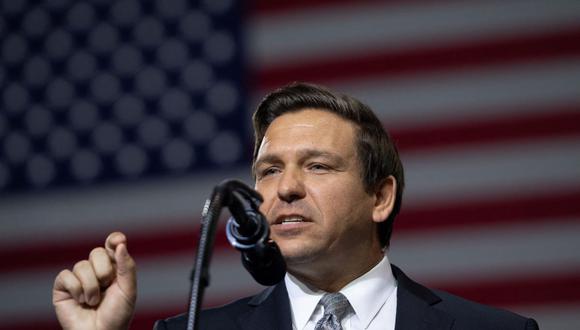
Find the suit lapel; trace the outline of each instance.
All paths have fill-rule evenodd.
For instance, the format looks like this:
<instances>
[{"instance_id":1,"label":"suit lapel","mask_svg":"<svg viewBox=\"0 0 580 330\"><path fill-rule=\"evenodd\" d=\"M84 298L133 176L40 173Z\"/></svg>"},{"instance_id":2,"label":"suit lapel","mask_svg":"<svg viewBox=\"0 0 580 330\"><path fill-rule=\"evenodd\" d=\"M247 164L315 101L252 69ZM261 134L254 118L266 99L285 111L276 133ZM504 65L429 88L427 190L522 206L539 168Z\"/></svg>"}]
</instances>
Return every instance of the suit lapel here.
<instances>
[{"instance_id":1,"label":"suit lapel","mask_svg":"<svg viewBox=\"0 0 580 330\"><path fill-rule=\"evenodd\" d=\"M238 317L237 322L240 329L248 330L263 329L269 329L292 330L292 325L289 300L285 286L284 281L278 284L269 288L253 298L248 302L249 310Z\"/></svg>"},{"instance_id":2,"label":"suit lapel","mask_svg":"<svg viewBox=\"0 0 580 330\"><path fill-rule=\"evenodd\" d=\"M397 305L395 330L418 330L422 329L437 330L447 330L452 328L454 322L454 318L448 314L433 307L442 300L430 290L413 281L404 274L400 269L393 265L392 270L398 284L397 289Z\"/></svg>"},{"instance_id":3,"label":"suit lapel","mask_svg":"<svg viewBox=\"0 0 580 330\"><path fill-rule=\"evenodd\" d=\"M397 306L395 330L451 330L455 319L448 314L433 307L442 300L432 291L408 278L400 269L393 265L392 269L397 282ZM253 298L248 303L248 311L240 315L236 321L241 330L267 329L292 330L292 325L289 300L284 281L274 286L269 288Z\"/></svg>"}]
</instances>

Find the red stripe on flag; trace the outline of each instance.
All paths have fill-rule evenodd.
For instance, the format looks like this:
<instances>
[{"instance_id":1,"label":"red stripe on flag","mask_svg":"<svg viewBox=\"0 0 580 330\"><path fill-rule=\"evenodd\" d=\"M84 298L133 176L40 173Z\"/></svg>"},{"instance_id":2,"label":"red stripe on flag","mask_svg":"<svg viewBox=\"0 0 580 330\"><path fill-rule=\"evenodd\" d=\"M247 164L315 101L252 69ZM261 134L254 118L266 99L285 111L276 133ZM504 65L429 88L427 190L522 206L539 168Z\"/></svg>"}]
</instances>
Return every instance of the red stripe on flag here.
<instances>
[{"instance_id":1,"label":"red stripe on flag","mask_svg":"<svg viewBox=\"0 0 580 330\"><path fill-rule=\"evenodd\" d=\"M262 67L256 67L254 79L257 83L258 90L269 90L294 81L307 81L328 84L356 78L369 78L381 76L388 76L393 77L431 72L443 70L450 70L542 60L580 55L580 26L529 35L512 36L505 38L500 37L457 44L440 45L435 48L422 48L410 50L395 51L388 49L364 50L361 54L342 56L336 54L315 59L310 58L292 63L287 60L282 66Z\"/></svg>"},{"instance_id":2,"label":"red stripe on flag","mask_svg":"<svg viewBox=\"0 0 580 330\"><path fill-rule=\"evenodd\" d=\"M580 221L580 190L575 190L528 197L501 198L489 200L480 200L447 205L438 205L414 209L404 209L395 222L395 235L424 231L446 230L467 227L501 225L511 223L519 223L532 224L547 220ZM56 271L60 267L72 267L74 262L88 257L89 252L95 247L102 245L104 237L92 240L70 241L63 244L57 243L22 246L0 250L0 272L10 272L51 267ZM193 257L197 241L198 227L174 227L167 231L146 233L127 233L130 253L137 259L191 251ZM217 232L215 244L217 249L232 249L228 243L222 226Z\"/></svg>"},{"instance_id":3,"label":"red stripe on flag","mask_svg":"<svg viewBox=\"0 0 580 330\"><path fill-rule=\"evenodd\" d=\"M466 120L459 122L448 122L438 125L417 126L399 131L391 130L400 152L412 152L460 146L472 144L490 144L521 140L538 139L559 136L580 135L580 104L567 104L560 106L554 105L540 111L532 110L530 105L525 111L511 111L507 109L504 113L514 113L515 115L487 118L476 120ZM384 126L388 126L388 117ZM486 113L483 109L480 113Z\"/></svg>"},{"instance_id":4,"label":"red stripe on flag","mask_svg":"<svg viewBox=\"0 0 580 330\"><path fill-rule=\"evenodd\" d=\"M0 257L7 261L0 266L0 272L18 271L42 268L52 268L56 270L64 267L72 268L75 262L88 258L90 251L96 247L103 246L107 233L100 236L96 235L89 238L75 239L38 244L29 243L20 247L10 248L3 248L0 252ZM168 230L156 230L155 232L137 233L124 232L127 234L129 252L134 258L153 257L173 252L184 252L191 251L193 260L194 253L197 246L199 227L193 226L172 227ZM215 245L221 247L226 247L228 243L223 231L216 235ZM163 218L158 220L162 222Z\"/></svg>"},{"instance_id":5,"label":"red stripe on flag","mask_svg":"<svg viewBox=\"0 0 580 330\"><path fill-rule=\"evenodd\" d=\"M431 285L443 290L480 303L497 306L528 306L545 304L576 303L580 302L580 271L572 271L572 272L542 275L540 276L532 274L522 277L496 279L492 281L478 282L467 282L458 284L456 279L452 283Z\"/></svg>"},{"instance_id":6,"label":"red stripe on flag","mask_svg":"<svg viewBox=\"0 0 580 330\"><path fill-rule=\"evenodd\" d=\"M269 16L291 12L306 10L309 11L322 8L333 8L351 6L356 6L358 9L365 5L384 4L386 3L395 5L403 3L424 2L429 2L424 0L405 1L395 0L384 1L380 0L305 0L283 1L256 0L250 2L248 5L250 11L248 12L253 16Z\"/></svg>"},{"instance_id":7,"label":"red stripe on flag","mask_svg":"<svg viewBox=\"0 0 580 330\"><path fill-rule=\"evenodd\" d=\"M545 221L547 219L561 219L565 221L580 221L580 190L573 191L548 193L544 195L538 195L522 197L506 198L501 196L496 199L465 201L457 204L437 205L412 209L403 208L395 223L394 234L401 232L410 233L417 231L425 231L457 229L464 227L472 228L476 226L488 226L518 223L531 224ZM569 218L576 217L576 219Z\"/></svg>"}]
</instances>

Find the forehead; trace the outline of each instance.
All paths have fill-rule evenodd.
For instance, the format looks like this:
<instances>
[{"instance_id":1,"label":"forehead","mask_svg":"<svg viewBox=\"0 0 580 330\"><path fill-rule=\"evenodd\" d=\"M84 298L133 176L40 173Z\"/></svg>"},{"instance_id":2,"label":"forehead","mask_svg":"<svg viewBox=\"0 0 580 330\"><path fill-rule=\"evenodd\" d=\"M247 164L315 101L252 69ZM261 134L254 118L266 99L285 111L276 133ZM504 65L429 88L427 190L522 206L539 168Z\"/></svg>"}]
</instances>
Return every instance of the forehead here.
<instances>
[{"instance_id":1,"label":"forehead","mask_svg":"<svg viewBox=\"0 0 580 330\"><path fill-rule=\"evenodd\" d=\"M324 110L307 108L299 111L284 114L276 118L270 125L266 131L260 147L258 155L280 148L293 149L304 147L307 148L340 150L345 153L349 153L353 151L354 147L356 128L355 124L333 113Z\"/></svg>"}]
</instances>

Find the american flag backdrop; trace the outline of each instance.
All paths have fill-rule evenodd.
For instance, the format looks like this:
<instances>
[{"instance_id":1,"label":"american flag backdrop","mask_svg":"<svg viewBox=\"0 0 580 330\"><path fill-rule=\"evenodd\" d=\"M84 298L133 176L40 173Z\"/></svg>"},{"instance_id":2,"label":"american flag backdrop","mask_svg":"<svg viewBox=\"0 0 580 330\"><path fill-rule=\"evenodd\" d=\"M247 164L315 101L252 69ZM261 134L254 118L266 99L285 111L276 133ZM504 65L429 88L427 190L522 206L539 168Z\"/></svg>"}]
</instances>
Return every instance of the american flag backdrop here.
<instances>
[{"instance_id":1,"label":"american flag backdrop","mask_svg":"<svg viewBox=\"0 0 580 330\"><path fill-rule=\"evenodd\" d=\"M314 0L310 1L160 0L25 1L0 0L0 329L58 329L51 305L52 281L60 269L71 267L114 230L128 234L129 250L138 262L138 304L133 329L150 329L154 320L185 311L202 205L216 184L226 178L239 178L251 184L249 165L252 145L249 115L266 92L295 80L319 83L359 98L375 110L396 139L404 163L408 184L400 217L396 221L389 258L419 282L488 304L503 307L537 319L542 329L580 329L580 1L392 1ZM218 232L205 305L218 305L261 289L241 267L238 253L227 245L223 230Z\"/></svg>"}]
</instances>

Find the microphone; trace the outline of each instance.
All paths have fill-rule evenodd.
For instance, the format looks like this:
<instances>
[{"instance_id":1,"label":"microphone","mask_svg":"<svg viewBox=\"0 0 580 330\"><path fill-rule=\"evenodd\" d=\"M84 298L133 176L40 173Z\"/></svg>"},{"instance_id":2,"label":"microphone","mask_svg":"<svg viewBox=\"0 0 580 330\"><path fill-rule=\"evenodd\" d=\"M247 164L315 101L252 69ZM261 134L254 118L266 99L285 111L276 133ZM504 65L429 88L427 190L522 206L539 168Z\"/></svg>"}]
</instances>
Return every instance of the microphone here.
<instances>
[{"instance_id":1,"label":"microphone","mask_svg":"<svg viewBox=\"0 0 580 330\"><path fill-rule=\"evenodd\" d=\"M268 286L276 284L282 280L286 272L286 265L279 248L275 242L269 238L270 234L269 226L265 217L259 210L259 205L263 198L255 191L244 185L237 184L237 188L232 191L229 202L229 208L232 215L228 220L226 226L226 235L231 245L241 252L242 263L244 267L257 282L263 285Z\"/></svg>"},{"instance_id":2,"label":"microphone","mask_svg":"<svg viewBox=\"0 0 580 330\"><path fill-rule=\"evenodd\" d=\"M209 284L209 266L216 229L216 223L223 207L227 205L232 215L226 225L226 235L231 245L242 252L242 263L246 269L259 284L270 286L276 284L282 280L286 271L286 264L276 243L269 238L270 230L266 219L259 211L259 206L263 200L262 196L239 180L226 180L214 188L212 195L206 202L203 210L201 232L192 277L187 323L187 330L197 329L201 304L205 289Z\"/></svg>"}]
</instances>

